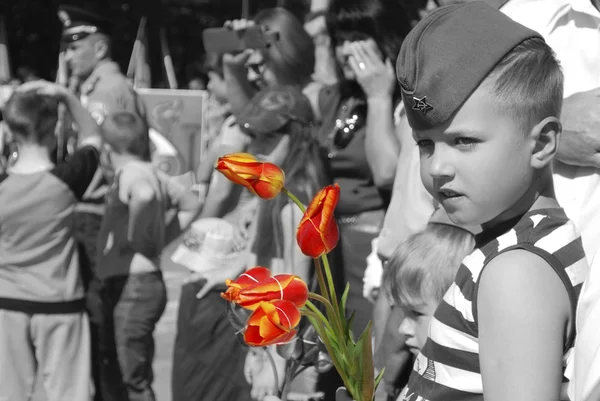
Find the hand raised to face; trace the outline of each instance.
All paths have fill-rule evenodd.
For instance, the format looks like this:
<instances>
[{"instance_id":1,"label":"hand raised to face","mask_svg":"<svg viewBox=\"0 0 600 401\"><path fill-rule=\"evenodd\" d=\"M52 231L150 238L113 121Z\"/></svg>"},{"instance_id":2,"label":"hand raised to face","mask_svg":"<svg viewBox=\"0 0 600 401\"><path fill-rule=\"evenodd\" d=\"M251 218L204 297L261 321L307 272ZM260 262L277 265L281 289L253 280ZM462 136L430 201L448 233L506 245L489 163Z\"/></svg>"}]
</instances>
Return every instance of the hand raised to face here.
<instances>
[{"instance_id":1,"label":"hand raised to face","mask_svg":"<svg viewBox=\"0 0 600 401\"><path fill-rule=\"evenodd\" d=\"M360 85L365 93L367 99L389 96L393 95L396 78L394 69L390 60L388 59L383 60L382 54L374 41L371 39L366 41L351 42L349 46L349 55L348 62L354 73L356 80Z\"/></svg>"}]
</instances>

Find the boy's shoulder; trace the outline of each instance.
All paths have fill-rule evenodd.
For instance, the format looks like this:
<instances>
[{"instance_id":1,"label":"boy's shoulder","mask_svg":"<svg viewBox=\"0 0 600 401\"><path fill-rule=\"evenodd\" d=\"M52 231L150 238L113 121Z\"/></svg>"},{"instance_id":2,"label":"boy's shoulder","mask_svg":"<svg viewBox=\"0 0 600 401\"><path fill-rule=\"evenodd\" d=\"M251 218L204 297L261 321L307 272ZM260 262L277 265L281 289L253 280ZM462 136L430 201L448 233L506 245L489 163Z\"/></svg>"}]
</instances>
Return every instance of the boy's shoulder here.
<instances>
[{"instance_id":1,"label":"boy's shoulder","mask_svg":"<svg viewBox=\"0 0 600 401\"><path fill-rule=\"evenodd\" d=\"M485 231L476 237L477 244L475 251L463 261L463 265L470 271L474 282L478 282L484 268L499 255L515 250L525 251L539 256L568 283L574 287L579 286L585 278L589 269L580 234L576 226L567 216L561 207L556 208L532 210L513 220L508 227L498 227L498 232L494 233L494 229ZM511 263L515 262L514 258L511 258Z\"/></svg>"}]
</instances>

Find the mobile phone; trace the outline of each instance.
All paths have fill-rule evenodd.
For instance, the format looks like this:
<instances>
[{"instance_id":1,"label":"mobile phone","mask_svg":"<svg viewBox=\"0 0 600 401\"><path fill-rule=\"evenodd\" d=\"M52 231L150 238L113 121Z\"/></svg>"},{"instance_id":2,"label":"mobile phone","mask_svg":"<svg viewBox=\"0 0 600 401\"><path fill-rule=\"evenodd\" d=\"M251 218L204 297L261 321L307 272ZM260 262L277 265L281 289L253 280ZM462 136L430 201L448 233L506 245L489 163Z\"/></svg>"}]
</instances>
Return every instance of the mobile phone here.
<instances>
[{"instance_id":1,"label":"mobile phone","mask_svg":"<svg viewBox=\"0 0 600 401\"><path fill-rule=\"evenodd\" d=\"M255 25L241 31L236 31L232 29L224 27L218 28L208 28L203 31L203 38L204 48L206 52L215 53L223 53L238 52L247 49L263 49L268 47L279 38L278 33L266 30L261 26Z\"/></svg>"}]
</instances>

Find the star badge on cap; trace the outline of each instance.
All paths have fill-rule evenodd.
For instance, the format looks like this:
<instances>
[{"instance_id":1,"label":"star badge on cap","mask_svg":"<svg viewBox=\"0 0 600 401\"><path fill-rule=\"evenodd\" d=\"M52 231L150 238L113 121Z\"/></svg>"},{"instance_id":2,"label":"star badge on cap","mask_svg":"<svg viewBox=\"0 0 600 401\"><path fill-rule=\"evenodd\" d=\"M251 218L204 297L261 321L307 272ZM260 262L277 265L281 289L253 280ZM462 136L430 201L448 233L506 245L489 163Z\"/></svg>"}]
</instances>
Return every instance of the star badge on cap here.
<instances>
[{"instance_id":1,"label":"star badge on cap","mask_svg":"<svg viewBox=\"0 0 600 401\"><path fill-rule=\"evenodd\" d=\"M414 110L420 111L423 115L426 115L428 111L432 110L433 106L427 102L426 95L421 98L413 97L413 99L415 103L412 108Z\"/></svg>"}]
</instances>

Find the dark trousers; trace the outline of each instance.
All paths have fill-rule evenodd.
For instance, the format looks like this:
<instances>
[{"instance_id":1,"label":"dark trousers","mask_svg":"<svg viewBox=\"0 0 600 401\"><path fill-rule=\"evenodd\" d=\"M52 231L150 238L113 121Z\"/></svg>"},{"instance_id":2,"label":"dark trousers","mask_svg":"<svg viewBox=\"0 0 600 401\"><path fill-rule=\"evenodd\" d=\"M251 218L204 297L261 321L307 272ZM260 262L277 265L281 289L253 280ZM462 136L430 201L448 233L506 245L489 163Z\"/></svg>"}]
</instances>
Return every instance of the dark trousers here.
<instances>
[{"instance_id":1,"label":"dark trousers","mask_svg":"<svg viewBox=\"0 0 600 401\"><path fill-rule=\"evenodd\" d=\"M102 340L103 366L109 367L117 365L121 376L121 383L113 383L113 389L124 386L126 398L120 398L129 401L155 401L155 396L152 389L153 375L152 365L155 349L153 334L156 324L165 310L167 299L166 289L161 272L153 272L106 279L103 286L103 297L106 307L106 319L102 332L106 333L107 338ZM123 392L117 391L113 392L123 396ZM115 358L119 364L114 364Z\"/></svg>"},{"instance_id":2,"label":"dark trousers","mask_svg":"<svg viewBox=\"0 0 600 401\"><path fill-rule=\"evenodd\" d=\"M108 319L110 315L109 310L105 301L104 286L98 279L90 281L86 297L87 309L91 327L92 371L95 388L95 392L94 401L123 401L127 400L127 394L125 386L118 361L112 321Z\"/></svg>"},{"instance_id":3,"label":"dark trousers","mask_svg":"<svg viewBox=\"0 0 600 401\"><path fill-rule=\"evenodd\" d=\"M247 349L239 339L227 316L227 303L219 294L222 289L213 290L200 300L195 297L205 283L204 281L185 284L182 288L177 323L177 333L173 352L172 389L172 401L252 401L250 394L251 388L244 378L243 370Z\"/></svg>"}]
</instances>

